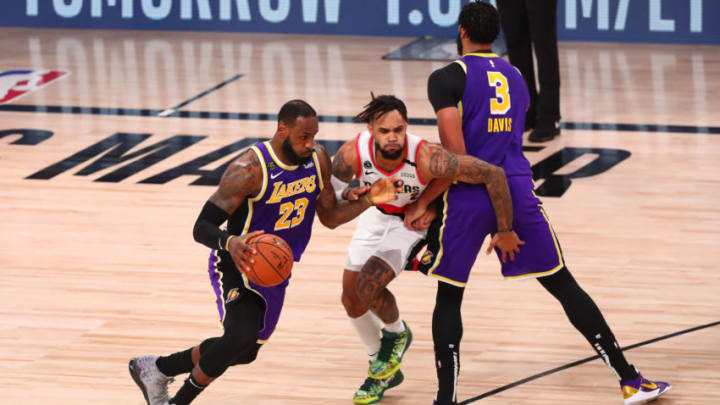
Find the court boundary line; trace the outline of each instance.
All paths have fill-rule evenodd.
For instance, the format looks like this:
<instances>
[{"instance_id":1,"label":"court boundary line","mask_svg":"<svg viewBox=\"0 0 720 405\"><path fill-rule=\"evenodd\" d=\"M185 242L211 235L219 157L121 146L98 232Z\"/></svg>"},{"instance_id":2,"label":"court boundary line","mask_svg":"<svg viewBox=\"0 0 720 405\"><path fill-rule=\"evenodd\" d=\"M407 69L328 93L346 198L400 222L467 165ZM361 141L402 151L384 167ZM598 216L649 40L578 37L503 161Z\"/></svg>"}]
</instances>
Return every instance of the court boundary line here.
<instances>
[{"instance_id":1,"label":"court boundary line","mask_svg":"<svg viewBox=\"0 0 720 405\"><path fill-rule=\"evenodd\" d=\"M16 112L62 114L93 115L133 116L164 118L159 115L168 110L103 107L40 105L6 104L0 106L0 112ZM561 129L569 130L639 132L674 133L703 134L720 134L720 127L710 126L613 123L577 122L561 122ZM196 111L188 111L180 110L168 115L173 118L240 120L277 121L277 114L261 113ZM332 123L354 123L352 116L329 115L318 115L319 122ZM434 118L408 118L409 125L436 126L438 121Z\"/></svg>"},{"instance_id":2,"label":"court boundary line","mask_svg":"<svg viewBox=\"0 0 720 405\"><path fill-rule=\"evenodd\" d=\"M236 75L202 92L191 98L184 101L177 105L163 111L158 114L158 116L163 117L168 117L173 115L181 108L211 93L240 78L244 77L244 74L236 74Z\"/></svg>"},{"instance_id":3,"label":"court boundary line","mask_svg":"<svg viewBox=\"0 0 720 405\"><path fill-rule=\"evenodd\" d=\"M601 358L598 354L548 370L505 385L458 403L458 405L466 405L494 395L518 386L538 379L549 375ZM634 344L621 348L623 352L639 347L685 334L712 327L720 325L720 321L714 322L675 332Z\"/></svg>"}]
</instances>

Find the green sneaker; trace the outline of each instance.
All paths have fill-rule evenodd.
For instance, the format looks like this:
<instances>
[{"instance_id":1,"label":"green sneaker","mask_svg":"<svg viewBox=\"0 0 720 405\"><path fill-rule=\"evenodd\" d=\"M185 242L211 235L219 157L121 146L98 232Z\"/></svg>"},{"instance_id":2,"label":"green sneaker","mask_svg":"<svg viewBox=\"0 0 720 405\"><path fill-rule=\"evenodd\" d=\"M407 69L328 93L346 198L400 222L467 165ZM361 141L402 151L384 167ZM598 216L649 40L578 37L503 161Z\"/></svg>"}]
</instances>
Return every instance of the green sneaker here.
<instances>
[{"instance_id":1,"label":"green sneaker","mask_svg":"<svg viewBox=\"0 0 720 405\"><path fill-rule=\"evenodd\" d=\"M412 342L412 333L407 324L403 321L406 330L398 334L382 330L381 346L377 357L370 365L368 376L375 379L385 379L393 375L400 369L402 362L402 358Z\"/></svg>"},{"instance_id":2,"label":"green sneaker","mask_svg":"<svg viewBox=\"0 0 720 405\"><path fill-rule=\"evenodd\" d=\"M385 379L375 379L368 377L360 388L355 392L353 400L354 404L372 404L380 401L383 397L385 391L398 385L404 380L404 375L399 369L396 373Z\"/></svg>"}]
</instances>

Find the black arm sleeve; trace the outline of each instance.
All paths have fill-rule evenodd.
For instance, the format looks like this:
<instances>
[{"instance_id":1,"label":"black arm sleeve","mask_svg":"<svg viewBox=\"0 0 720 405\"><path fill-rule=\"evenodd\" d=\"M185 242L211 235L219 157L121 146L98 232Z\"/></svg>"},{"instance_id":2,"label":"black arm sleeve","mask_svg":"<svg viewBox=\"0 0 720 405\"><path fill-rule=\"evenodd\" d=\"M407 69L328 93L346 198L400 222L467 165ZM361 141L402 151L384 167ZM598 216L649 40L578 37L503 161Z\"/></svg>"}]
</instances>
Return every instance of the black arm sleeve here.
<instances>
[{"instance_id":1,"label":"black arm sleeve","mask_svg":"<svg viewBox=\"0 0 720 405\"><path fill-rule=\"evenodd\" d=\"M225 250L225 243L230 235L219 228L221 224L229 218L229 214L208 200L203 207L195 223L193 231L193 236L196 241L212 249Z\"/></svg>"},{"instance_id":2,"label":"black arm sleeve","mask_svg":"<svg viewBox=\"0 0 720 405\"><path fill-rule=\"evenodd\" d=\"M448 107L456 107L461 100L464 93L466 78L465 72L458 63L452 63L444 67L433 72L428 79L428 97L435 111Z\"/></svg>"}]
</instances>

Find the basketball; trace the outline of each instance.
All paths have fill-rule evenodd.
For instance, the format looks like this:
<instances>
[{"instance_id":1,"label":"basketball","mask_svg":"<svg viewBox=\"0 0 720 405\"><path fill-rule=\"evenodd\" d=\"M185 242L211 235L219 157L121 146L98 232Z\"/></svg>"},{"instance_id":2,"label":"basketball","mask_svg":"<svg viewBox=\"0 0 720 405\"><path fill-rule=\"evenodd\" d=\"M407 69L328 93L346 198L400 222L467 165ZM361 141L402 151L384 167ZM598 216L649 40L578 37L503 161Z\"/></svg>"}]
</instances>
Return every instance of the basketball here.
<instances>
[{"instance_id":1,"label":"basketball","mask_svg":"<svg viewBox=\"0 0 720 405\"><path fill-rule=\"evenodd\" d=\"M263 287L270 287L278 285L288 278L291 272L293 264L293 254L291 249L285 240L276 235L270 234L262 234L248 244L258 252L253 256L254 262L247 274L248 278L254 283Z\"/></svg>"}]
</instances>

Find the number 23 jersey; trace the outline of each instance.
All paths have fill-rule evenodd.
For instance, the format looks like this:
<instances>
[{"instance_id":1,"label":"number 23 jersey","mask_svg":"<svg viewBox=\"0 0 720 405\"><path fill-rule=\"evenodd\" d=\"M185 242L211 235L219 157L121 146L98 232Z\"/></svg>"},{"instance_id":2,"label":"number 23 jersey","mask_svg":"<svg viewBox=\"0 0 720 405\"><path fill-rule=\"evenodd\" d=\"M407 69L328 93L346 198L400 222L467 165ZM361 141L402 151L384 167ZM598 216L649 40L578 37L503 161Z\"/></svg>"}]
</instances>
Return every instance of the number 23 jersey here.
<instances>
[{"instance_id":1,"label":"number 23 jersey","mask_svg":"<svg viewBox=\"0 0 720 405\"><path fill-rule=\"evenodd\" d=\"M282 163L275 154L270 143L266 141L255 144L251 148L258 156L262 167L263 175L261 191L255 196L248 197L228 220L228 231L232 234L243 234L254 231L260 230L280 236L289 244L293 252L294 261L299 261L310 239L316 208L317 198L323 187L321 171L317 153L313 150L312 157L306 163L294 166Z\"/></svg>"}]
</instances>

